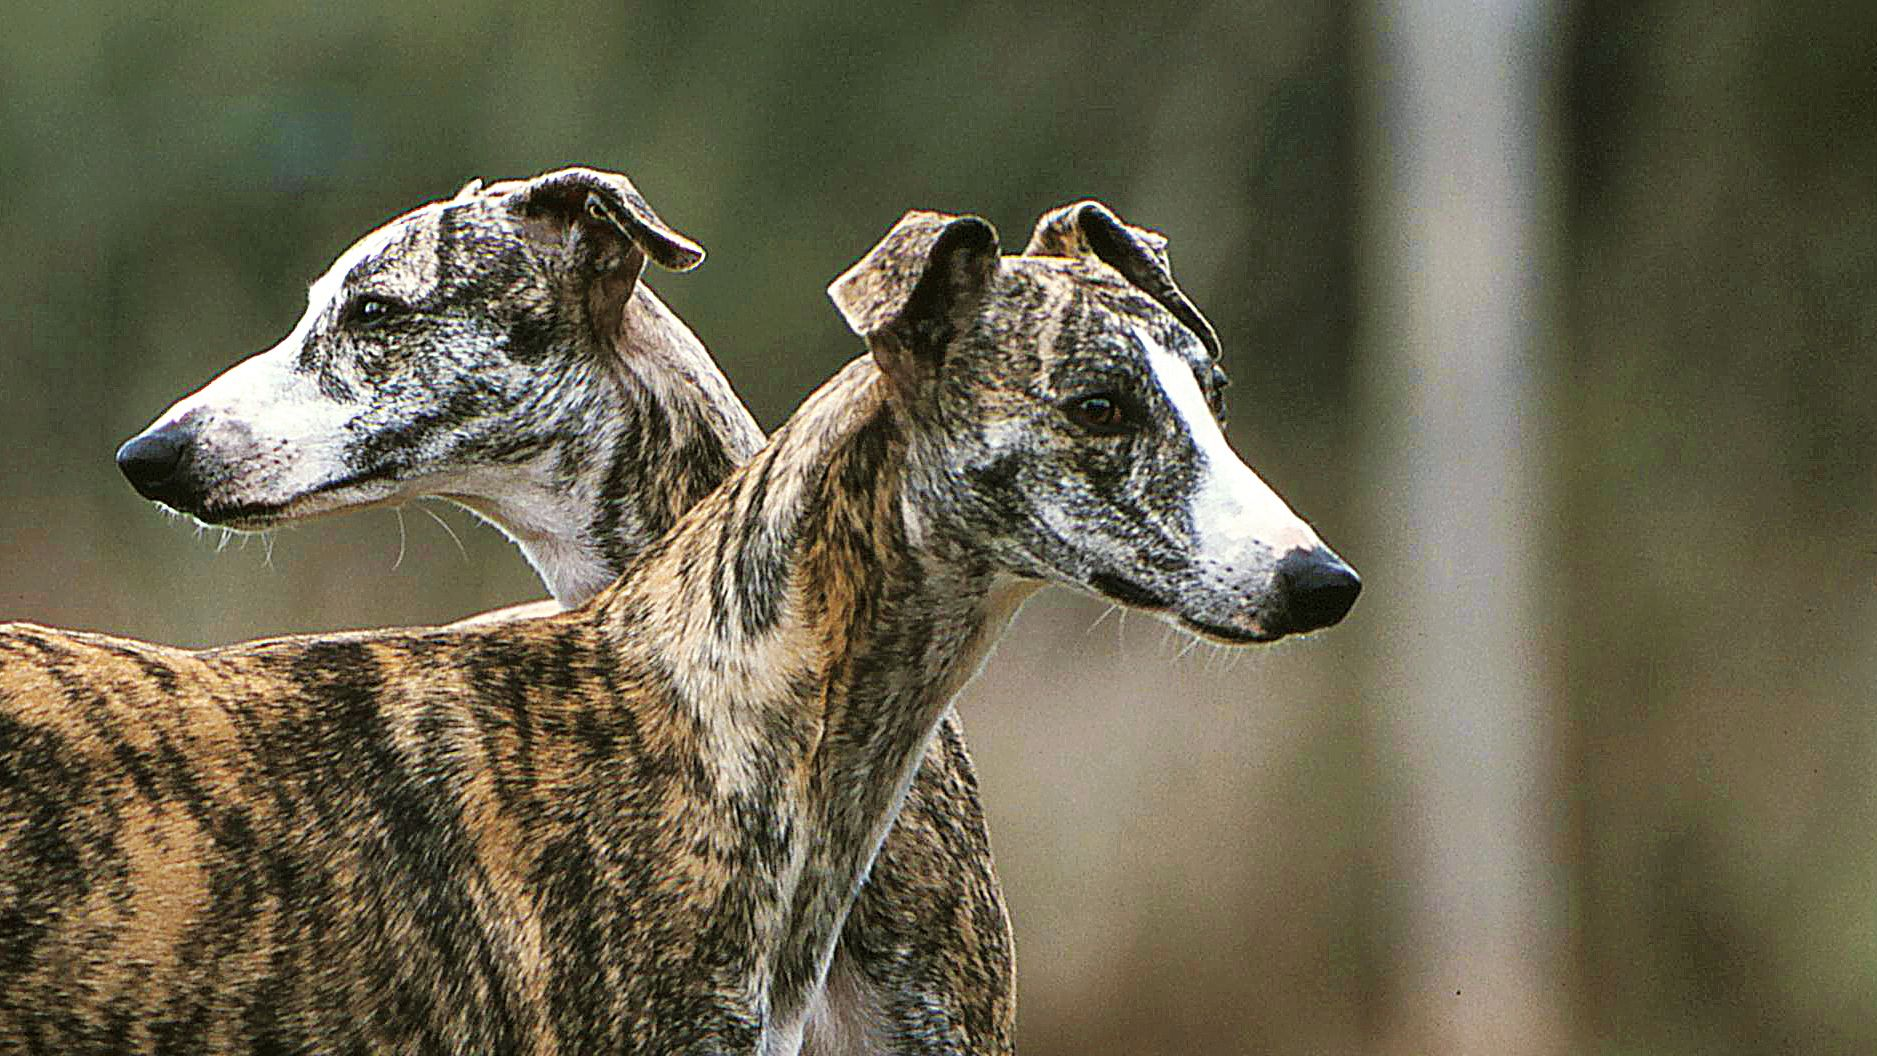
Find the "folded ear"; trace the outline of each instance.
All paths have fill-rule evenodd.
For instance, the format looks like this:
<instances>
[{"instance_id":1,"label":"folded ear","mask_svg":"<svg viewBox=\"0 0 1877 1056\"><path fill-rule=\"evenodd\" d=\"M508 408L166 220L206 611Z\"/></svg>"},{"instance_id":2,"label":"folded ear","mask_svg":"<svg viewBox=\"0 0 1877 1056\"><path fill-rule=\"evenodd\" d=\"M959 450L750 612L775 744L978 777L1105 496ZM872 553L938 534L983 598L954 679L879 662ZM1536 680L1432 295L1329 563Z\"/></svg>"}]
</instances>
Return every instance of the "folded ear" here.
<instances>
[{"instance_id":1,"label":"folded ear","mask_svg":"<svg viewBox=\"0 0 1877 1056\"><path fill-rule=\"evenodd\" d=\"M866 341L882 369L908 392L934 373L950 340L967 325L995 274L1000 254L995 229L981 218L915 210L906 214L871 251L832 283L827 292L850 327Z\"/></svg>"},{"instance_id":2,"label":"folded ear","mask_svg":"<svg viewBox=\"0 0 1877 1056\"><path fill-rule=\"evenodd\" d=\"M703 261L704 249L667 225L650 207L631 182L623 175L576 167L547 173L530 180L492 188L519 221L520 231L544 249L554 268L587 304L595 336L607 342L616 338L626 305L648 258L670 270L687 271Z\"/></svg>"},{"instance_id":3,"label":"folded ear","mask_svg":"<svg viewBox=\"0 0 1877 1056\"><path fill-rule=\"evenodd\" d=\"M634 250L669 270L686 271L700 264L706 254L700 245L671 228L656 214L628 178L620 174L576 167L546 173L522 184L511 194L510 206L520 217L545 223L545 230L538 232L563 243L583 237L594 239L596 256L604 257L608 242L617 250Z\"/></svg>"},{"instance_id":4,"label":"folded ear","mask_svg":"<svg viewBox=\"0 0 1877 1056\"><path fill-rule=\"evenodd\" d=\"M1047 212L1038 222L1024 251L1026 256L1092 257L1112 267L1133 285L1154 298L1199 338L1215 360L1222 350L1214 329L1175 283L1166 250L1167 239L1159 233L1125 224L1102 203L1090 199Z\"/></svg>"}]
</instances>

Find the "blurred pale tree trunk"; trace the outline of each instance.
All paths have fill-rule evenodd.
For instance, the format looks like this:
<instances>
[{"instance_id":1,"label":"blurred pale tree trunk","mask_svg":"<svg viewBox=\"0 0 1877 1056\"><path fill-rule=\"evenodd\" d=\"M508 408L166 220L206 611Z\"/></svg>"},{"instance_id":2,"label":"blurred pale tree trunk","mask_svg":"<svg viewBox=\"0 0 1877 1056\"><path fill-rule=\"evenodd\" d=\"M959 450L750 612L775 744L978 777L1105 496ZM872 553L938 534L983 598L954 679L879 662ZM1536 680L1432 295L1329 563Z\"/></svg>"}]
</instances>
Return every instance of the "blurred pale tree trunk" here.
<instances>
[{"instance_id":1,"label":"blurred pale tree trunk","mask_svg":"<svg viewBox=\"0 0 1877 1056\"><path fill-rule=\"evenodd\" d=\"M1564 1052L1569 1031L1565 883L1558 859L1566 815L1557 792L1558 715L1549 697L1540 564L1548 521L1541 470L1545 444L1542 384L1552 300L1545 273L1551 247L1552 123L1548 99L1554 14L1543 0L1381 0L1366 12L1363 240L1364 438L1375 538L1363 570L1372 586L1363 623L1378 639L1366 692L1380 801L1376 867L1382 1052L1501 1055Z\"/></svg>"}]
</instances>

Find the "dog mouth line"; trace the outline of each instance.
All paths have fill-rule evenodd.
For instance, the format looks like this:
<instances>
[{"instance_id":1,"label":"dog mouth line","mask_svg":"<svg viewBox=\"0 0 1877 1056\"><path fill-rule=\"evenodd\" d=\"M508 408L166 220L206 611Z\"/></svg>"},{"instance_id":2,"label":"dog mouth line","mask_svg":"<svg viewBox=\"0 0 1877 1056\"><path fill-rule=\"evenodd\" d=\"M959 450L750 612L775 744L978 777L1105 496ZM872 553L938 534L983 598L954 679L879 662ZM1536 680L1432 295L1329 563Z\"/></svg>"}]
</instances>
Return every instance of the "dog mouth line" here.
<instances>
[{"instance_id":1,"label":"dog mouth line","mask_svg":"<svg viewBox=\"0 0 1877 1056\"><path fill-rule=\"evenodd\" d=\"M1171 599L1138 584L1110 573L1102 572L1089 576L1089 586L1105 597L1121 604L1140 609L1152 611L1168 610L1172 607Z\"/></svg>"},{"instance_id":2,"label":"dog mouth line","mask_svg":"<svg viewBox=\"0 0 1877 1056\"><path fill-rule=\"evenodd\" d=\"M1268 643L1284 637L1284 633L1235 628L1175 612L1172 600L1150 589L1110 573L1097 573L1089 578L1089 585L1106 598L1134 608L1170 614L1184 629L1207 638L1232 644Z\"/></svg>"},{"instance_id":3,"label":"dog mouth line","mask_svg":"<svg viewBox=\"0 0 1877 1056\"><path fill-rule=\"evenodd\" d=\"M339 490L396 478L397 467L383 466L327 481L299 493L286 501L277 503L246 503L205 507L199 511L183 510L179 511L206 523L224 527L255 529L263 528L294 519L287 511L296 505Z\"/></svg>"},{"instance_id":4,"label":"dog mouth line","mask_svg":"<svg viewBox=\"0 0 1877 1056\"><path fill-rule=\"evenodd\" d=\"M1186 616L1181 614L1177 618L1182 627L1201 636L1233 644L1257 644L1274 642L1285 636L1282 632L1253 631L1231 628Z\"/></svg>"}]
</instances>

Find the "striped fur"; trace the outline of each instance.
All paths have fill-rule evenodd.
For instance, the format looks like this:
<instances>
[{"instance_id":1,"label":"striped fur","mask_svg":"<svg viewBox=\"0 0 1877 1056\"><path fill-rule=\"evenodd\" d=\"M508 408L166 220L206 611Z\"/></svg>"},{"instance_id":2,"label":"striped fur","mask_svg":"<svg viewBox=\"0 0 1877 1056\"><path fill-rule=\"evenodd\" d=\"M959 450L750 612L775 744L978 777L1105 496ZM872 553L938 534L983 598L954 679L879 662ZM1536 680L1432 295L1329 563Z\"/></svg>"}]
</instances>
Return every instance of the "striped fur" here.
<instances>
[{"instance_id":1,"label":"striped fur","mask_svg":"<svg viewBox=\"0 0 1877 1056\"><path fill-rule=\"evenodd\" d=\"M155 1051L186 1038L211 1051L792 1052L848 907L940 714L982 650L984 619L963 579L931 607L917 585L889 521L849 515L896 503L896 437L862 363L819 397L758 461L706 500L616 588L571 614L477 628L281 639L195 653L19 624L0 629L0 1016L0 1036L34 1051ZM865 477L873 486L850 496L840 488ZM924 662L911 669L897 658L908 647Z\"/></svg>"},{"instance_id":2,"label":"striped fur","mask_svg":"<svg viewBox=\"0 0 1877 1056\"><path fill-rule=\"evenodd\" d=\"M412 211L359 243L384 249L341 254L339 280L316 283L307 321L267 356L343 373L332 360L362 352L342 331L343 303L362 289L385 290L388 275L417 277L394 285L401 302L423 309L442 304L486 317L469 327L426 326L420 317L395 336L399 375L416 375L421 386L368 377L359 394L361 424L298 437L276 460L330 465L281 479L253 442L294 388L275 375L273 385L252 385L245 362L161 415L143 435L167 431L189 438L184 464L195 485L171 487L170 504L202 520L221 520L230 496L271 486L269 516L241 522L255 527L307 516L314 484L296 492L295 482L374 475L376 465L399 465L396 501L422 494L450 495L509 534L546 581L558 605L524 606L472 619L473 623L576 606L619 577L632 559L762 444L762 433L705 348L642 282L634 283L616 323L583 318L611 260L575 267L550 267L541 249L566 240L528 238L516 202L540 200L540 185L631 186L613 174L565 169L530 181L475 185L449 202ZM1011 1052L1015 1010L1012 941L973 769L956 714L949 712L835 950L844 984L831 989L809 1021L808 1052L852 1052L869 1040L903 1053ZM521 304L540 305L530 330L556 336L528 354L480 348L465 335L503 333ZM369 492L340 488L319 491L317 513L386 501ZM575 210L566 220L596 228L595 218ZM548 453L546 457L506 458L508 450Z\"/></svg>"},{"instance_id":3,"label":"striped fur","mask_svg":"<svg viewBox=\"0 0 1877 1056\"><path fill-rule=\"evenodd\" d=\"M794 1053L854 899L947 707L1026 595L1051 579L1094 591L1106 575L1151 589L1157 575L1189 583L1194 593L1156 604L1234 641L1283 634L1287 586L1276 564L1251 559L1308 529L1267 523L1233 539L1226 569L1198 511L1227 472L1189 406L1201 370L1170 383L1164 357L1207 359L1197 337L1154 300L1097 261L999 256L982 221L915 216L937 235L910 241L912 284L865 290L892 303L863 356L810 398L768 444L643 553L617 584L569 614L481 627L282 639L196 653L16 624L0 631L0 1040L38 1051L155 1050L173 1042L210 1051ZM1164 415L1127 434L1092 429L1081 408L1091 372ZM1167 491L1160 469L1192 481Z\"/></svg>"}]
</instances>

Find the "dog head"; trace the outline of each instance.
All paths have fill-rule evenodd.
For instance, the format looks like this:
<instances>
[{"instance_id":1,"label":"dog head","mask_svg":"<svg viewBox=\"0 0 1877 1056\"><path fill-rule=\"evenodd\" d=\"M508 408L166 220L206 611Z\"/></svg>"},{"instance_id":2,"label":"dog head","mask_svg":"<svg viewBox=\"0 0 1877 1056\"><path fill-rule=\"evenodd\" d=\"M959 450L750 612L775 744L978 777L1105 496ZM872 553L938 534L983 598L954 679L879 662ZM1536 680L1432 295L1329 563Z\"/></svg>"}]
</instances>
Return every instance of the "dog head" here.
<instances>
[{"instance_id":1,"label":"dog head","mask_svg":"<svg viewBox=\"0 0 1877 1056\"><path fill-rule=\"evenodd\" d=\"M922 506L1004 571L1077 587L1133 607L1155 611L1208 638L1231 643L1262 641L1335 624L1349 610L1360 587L1355 573L1230 449L1219 423L1224 385L1217 335L1172 279L1162 236L1123 223L1103 205L1089 200L1044 215L1023 255L1001 257L993 229L980 218L911 212L829 290L849 324L865 338L908 425L910 457L931 467L915 477L935 491Z\"/></svg>"},{"instance_id":2,"label":"dog head","mask_svg":"<svg viewBox=\"0 0 1877 1056\"><path fill-rule=\"evenodd\" d=\"M594 410L588 394L612 375L616 341L632 298L652 296L639 285L645 262L684 271L702 261L703 249L662 222L625 176L573 167L528 180L468 185L452 199L429 204L397 218L353 244L310 288L307 311L283 341L232 368L174 406L118 450L118 465L141 494L206 522L249 530L311 515L428 495L477 494L481 489L468 474L535 458L549 439L581 429L555 429L556 419Z\"/></svg>"}]
</instances>

